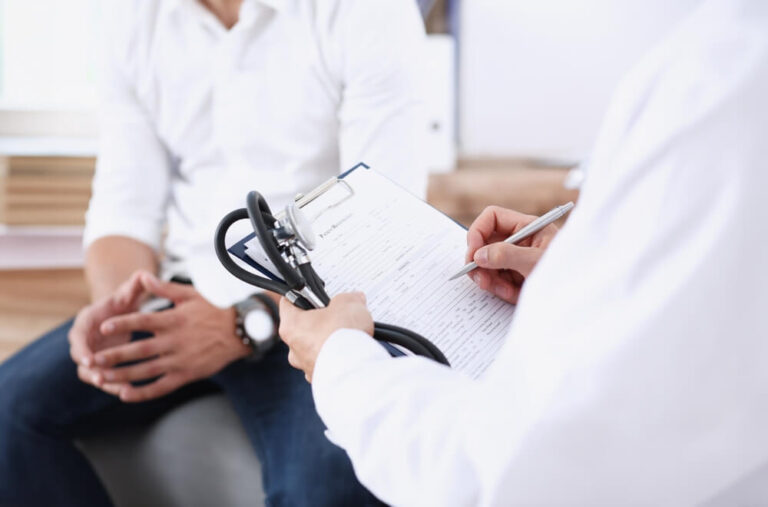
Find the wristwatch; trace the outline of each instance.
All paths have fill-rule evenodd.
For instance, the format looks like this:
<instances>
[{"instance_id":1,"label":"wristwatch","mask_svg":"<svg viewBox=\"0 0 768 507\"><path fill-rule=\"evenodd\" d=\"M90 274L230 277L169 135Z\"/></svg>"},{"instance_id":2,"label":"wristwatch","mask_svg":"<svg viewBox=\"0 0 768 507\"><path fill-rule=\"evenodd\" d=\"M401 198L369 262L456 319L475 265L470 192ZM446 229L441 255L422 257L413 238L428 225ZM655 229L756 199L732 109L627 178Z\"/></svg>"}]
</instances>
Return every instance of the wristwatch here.
<instances>
[{"instance_id":1,"label":"wristwatch","mask_svg":"<svg viewBox=\"0 0 768 507\"><path fill-rule=\"evenodd\" d=\"M250 346L253 350L252 358L259 359L274 346L278 339L279 317L279 311L275 302L264 293L257 293L235 304L236 320L235 332L245 345Z\"/></svg>"}]
</instances>

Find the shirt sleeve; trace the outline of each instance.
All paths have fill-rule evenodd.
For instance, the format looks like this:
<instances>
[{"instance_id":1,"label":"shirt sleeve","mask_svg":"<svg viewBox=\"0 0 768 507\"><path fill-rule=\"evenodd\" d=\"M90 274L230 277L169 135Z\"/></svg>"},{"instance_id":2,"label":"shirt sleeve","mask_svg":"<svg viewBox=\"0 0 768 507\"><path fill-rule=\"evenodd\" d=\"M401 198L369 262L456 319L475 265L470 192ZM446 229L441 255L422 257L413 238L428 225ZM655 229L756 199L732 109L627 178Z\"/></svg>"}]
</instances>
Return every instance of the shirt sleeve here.
<instances>
[{"instance_id":1,"label":"shirt sleeve","mask_svg":"<svg viewBox=\"0 0 768 507\"><path fill-rule=\"evenodd\" d=\"M424 55L425 33L422 19L414 0L374 0L365 2L346 1L341 3L335 33L339 49L338 69L342 83L342 99L339 113L341 169L346 169L362 161L389 177L421 198L426 194L427 174L422 140L427 134L426 111L422 97L425 90L422 60Z\"/></svg>"},{"instance_id":2,"label":"shirt sleeve","mask_svg":"<svg viewBox=\"0 0 768 507\"><path fill-rule=\"evenodd\" d=\"M92 187L92 196L86 218L84 241L86 247L98 238L115 235L128 237L146 244L156 250L160 249L164 229L170 185L171 166L168 152L156 132L150 116L138 98L132 77L137 52L131 14L127 10L124 17L116 13L107 20L107 34L100 114L100 135L96 171Z\"/></svg>"}]
</instances>

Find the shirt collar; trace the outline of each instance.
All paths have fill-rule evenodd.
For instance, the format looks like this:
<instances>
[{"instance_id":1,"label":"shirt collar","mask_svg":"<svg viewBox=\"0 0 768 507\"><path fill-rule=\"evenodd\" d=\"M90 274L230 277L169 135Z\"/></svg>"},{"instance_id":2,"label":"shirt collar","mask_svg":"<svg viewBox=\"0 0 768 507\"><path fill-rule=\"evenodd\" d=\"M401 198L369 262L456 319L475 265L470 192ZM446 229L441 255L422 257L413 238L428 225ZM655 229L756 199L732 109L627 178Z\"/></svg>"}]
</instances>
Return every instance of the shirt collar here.
<instances>
[{"instance_id":1,"label":"shirt collar","mask_svg":"<svg viewBox=\"0 0 768 507\"><path fill-rule=\"evenodd\" d=\"M182 7L183 4L193 3L199 3L199 0L164 0L163 4L167 12L172 12ZM254 2L263 4L277 11L282 10L285 6L285 0L243 0L243 4Z\"/></svg>"}]
</instances>

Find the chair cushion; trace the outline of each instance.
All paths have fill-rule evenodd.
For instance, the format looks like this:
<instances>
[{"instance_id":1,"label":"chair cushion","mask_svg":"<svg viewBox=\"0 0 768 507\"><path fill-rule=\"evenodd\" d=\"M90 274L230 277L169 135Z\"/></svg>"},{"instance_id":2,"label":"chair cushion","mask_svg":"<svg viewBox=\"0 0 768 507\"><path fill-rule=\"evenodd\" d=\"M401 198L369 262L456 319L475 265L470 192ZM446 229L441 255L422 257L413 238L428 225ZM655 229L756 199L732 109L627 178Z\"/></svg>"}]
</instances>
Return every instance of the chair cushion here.
<instances>
[{"instance_id":1,"label":"chair cushion","mask_svg":"<svg viewBox=\"0 0 768 507\"><path fill-rule=\"evenodd\" d=\"M265 504L260 465L242 426L228 400L220 393L195 400L175 409L147 427L81 440L78 444L91 462L118 507L162 505L167 506L257 506Z\"/></svg>"}]
</instances>

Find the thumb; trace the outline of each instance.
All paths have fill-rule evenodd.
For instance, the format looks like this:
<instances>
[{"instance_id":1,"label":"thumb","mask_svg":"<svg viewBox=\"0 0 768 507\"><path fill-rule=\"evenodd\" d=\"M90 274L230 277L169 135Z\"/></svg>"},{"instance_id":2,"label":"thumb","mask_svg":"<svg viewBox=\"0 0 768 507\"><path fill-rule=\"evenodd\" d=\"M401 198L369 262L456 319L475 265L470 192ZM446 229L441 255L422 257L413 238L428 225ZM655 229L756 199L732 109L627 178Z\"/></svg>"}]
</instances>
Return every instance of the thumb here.
<instances>
[{"instance_id":1,"label":"thumb","mask_svg":"<svg viewBox=\"0 0 768 507\"><path fill-rule=\"evenodd\" d=\"M141 275L142 285L150 292L159 297L168 299L175 302L183 301L192 298L196 293L195 289L191 286L172 282L163 282L151 273L146 272Z\"/></svg>"},{"instance_id":2,"label":"thumb","mask_svg":"<svg viewBox=\"0 0 768 507\"><path fill-rule=\"evenodd\" d=\"M474 260L479 267L487 269L499 269L514 270L527 277L533 269L543 253L541 249L530 247L522 247L502 242L498 242L484 247L478 250L474 256Z\"/></svg>"}]
</instances>

